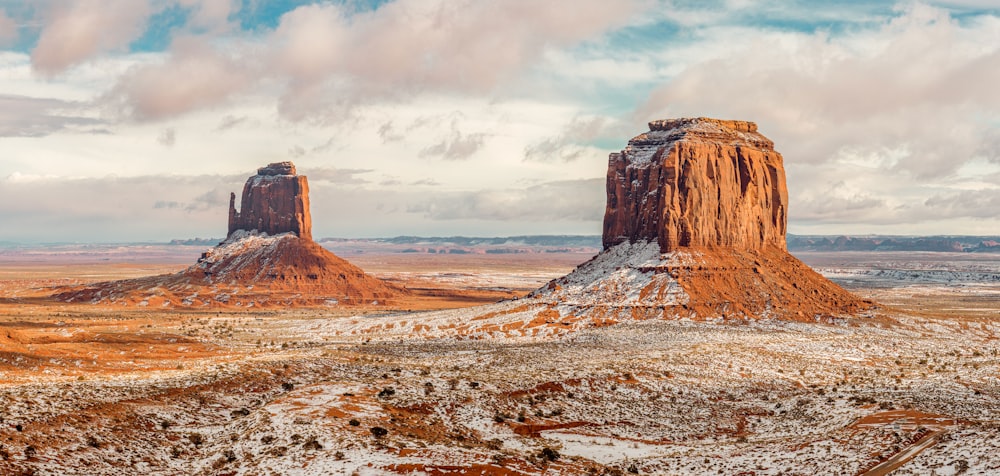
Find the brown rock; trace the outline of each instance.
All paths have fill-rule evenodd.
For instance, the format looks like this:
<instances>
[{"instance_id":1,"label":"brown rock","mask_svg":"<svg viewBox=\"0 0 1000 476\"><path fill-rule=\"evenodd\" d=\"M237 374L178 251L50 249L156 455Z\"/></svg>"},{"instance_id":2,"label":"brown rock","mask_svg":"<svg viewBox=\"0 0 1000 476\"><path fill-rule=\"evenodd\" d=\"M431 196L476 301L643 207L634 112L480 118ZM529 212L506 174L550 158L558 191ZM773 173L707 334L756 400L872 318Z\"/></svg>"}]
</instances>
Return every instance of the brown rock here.
<instances>
[{"instance_id":1,"label":"brown rock","mask_svg":"<svg viewBox=\"0 0 1000 476\"><path fill-rule=\"evenodd\" d=\"M558 309L560 319L588 317L594 326L612 320L664 317L778 318L812 321L854 315L874 309L874 303L859 299L806 266L787 252L786 235L788 201L782 159L770 140L758 133L755 123L700 118L651 121L649 131L631 139L624 151L610 155L607 183L608 199L604 223L603 252L571 273L532 293L552 309Z\"/></svg>"},{"instance_id":2,"label":"brown rock","mask_svg":"<svg viewBox=\"0 0 1000 476\"><path fill-rule=\"evenodd\" d=\"M737 247L743 249L759 249L767 245L785 247L786 218L788 201L781 155L773 149L773 142L758 133L755 123L702 118L651 121L649 131L633 138L622 152L610 154L607 181L608 200L604 224L603 242L605 248L627 241L657 241L664 252L685 247Z\"/></svg>"},{"instance_id":3,"label":"brown rock","mask_svg":"<svg viewBox=\"0 0 1000 476\"><path fill-rule=\"evenodd\" d=\"M280 162L259 168L257 175L250 177L245 184L242 195L240 211L236 212L235 201L235 194L231 194L229 214L228 237L238 230L253 231L274 235L290 232L297 234L301 238L311 239L311 220L309 206L307 177L296 175L295 166L290 162Z\"/></svg>"},{"instance_id":4,"label":"brown rock","mask_svg":"<svg viewBox=\"0 0 1000 476\"><path fill-rule=\"evenodd\" d=\"M359 268L328 251L312 240L307 181L305 176L298 176L292 162L283 162L261 167L256 175L249 178L244 188L240 213L235 210L235 195L231 196L229 215L229 233L226 240L204 253L195 265L175 274L99 283L58 292L52 297L65 302L110 303L165 307L257 307L307 305L393 305L399 298L410 295L409 291L366 274Z\"/></svg>"}]
</instances>

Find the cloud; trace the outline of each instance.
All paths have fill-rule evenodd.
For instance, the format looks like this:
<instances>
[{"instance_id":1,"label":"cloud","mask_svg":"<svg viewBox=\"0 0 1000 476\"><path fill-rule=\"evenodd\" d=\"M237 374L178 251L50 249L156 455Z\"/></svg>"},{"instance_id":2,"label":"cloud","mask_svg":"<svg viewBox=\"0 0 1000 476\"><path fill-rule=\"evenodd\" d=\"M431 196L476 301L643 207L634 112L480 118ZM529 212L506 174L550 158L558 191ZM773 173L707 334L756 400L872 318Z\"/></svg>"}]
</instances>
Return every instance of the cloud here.
<instances>
[{"instance_id":1,"label":"cloud","mask_svg":"<svg viewBox=\"0 0 1000 476\"><path fill-rule=\"evenodd\" d=\"M559 135L531 144L525 148L524 161L551 162L571 162L594 153L593 148L587 145L599 139L610 138L619 139L629 132L623 130L622 124L606 117L586 117L576 116L563 129Z\"/></svg>"},{"instance_id":2,"label":"cloud","mask_svg":"<svg viewBox=\"0 0 1000 476\"><path fill-rule=\"evenodd\" d=\"M204 39L193 37L183 37L175 40L168 56L162 63L136 66L130 69L101 100L119 116L140 120L151 120L167 118L198 109L218 106L225 103L232 96L243 91L253 83L253 74L248 68L217 50Z\"/></svg>"},{"instance_id":3,"label":"cloud","mask_svg":"<svg viewBox=\"0 0 1000 476\"><path fill-rule=\"evenodd\" d=\"M424 148L420 151L418 155L423 158L432 157L438 157L447 160L464 160L470 158L483 147L485 140L486 134L480 133L464 134L457 130L452 130L449 136L439 142Z\"/></svg>"},{"instance_id":4,"label":"cloud","mask_svg":"<svg viewBox=\"0 0 1000 476\"><path fill-rule=\"evenodd\" d=\"M192 14L188 22L188 26L214 33L220 33L228 31L232 26L230 23L229 18L239 12L240 8L240 2L236 0L179 0L180 5L194 9Z\"/></svg>"},{"instance_id":5,"label":"cloud","mask_svg":"<svg viewBox=\"0 0 1000 476\"><path fill-rule=\"evenodd\" d=\"M0 240L29 241L63 241L72 240L131 241L163 239L174 236L219 236L224 233L229 190L239 190L246 176L203 175L199 176L157 176L78 178L45 177L32 180L8 180L0 186L0 221L16 220L18 227L5 227L0 234ZM22 203L31 203L30 210L26 212Z\"/></svg>"},{"instance_id":6,"label":"cloud","mask_svg":"<svg viewBox=\"0 0 1000 476\"><path fill-rule=\"evenodd\" d=\"M130 42L140 36L151 13L151 8L148 0L73 0L65 2L52 2L44 19L45 23L31 57L33 69L46 76L58 74L75 65L108 51L125 50Z\"/></svg>"},{"instance_id":7,"label":"cloud","mask_svg":"<svg viewBox=\"0 0 1000 476\"><path fill-rule=\"evenodd\" d=\"M176 130L173 128L168 128L161 131L161 132L157 139L158 143L166 147L172 147L176 142Z\"/></svg>"},{"instance_id":8,"label":"cloud","mask_svg":"<svg viewBox=\"0 0 1000 476\"><path fill-rule=\"evenodd\" d=\"M18 30L18 26L13 19L9 18L3 10L0 10L0 47L4 47L9 45L16 41L19 35Z\"/></svg>"},{"instance_id":9,"label":"cloud","mask_svg":"<svg viewBox=\"0 0 1000 476\"><path fill-rule=\"evenodd\" d=\"M269 61L280 74L288 78L288 88L280 101L279 109L286 118L297 120L313 117L344 118L358 105L381 101L402 101L416 93L436 91L484 93L540 60L547 48L570 46L627 23L640 6L636 1L608 2L600 0L553 0L542 2L527 0L481 1L448 1L396 0L366 11L352 11L346 5L328 4L304 5L284 15L268 43L276 45Z\"/></svg>"},{"instance_id":10,"label":"cloud","mask_svg":"<svg viewBox=\"0 0 1000 476\"><path fill-rule=\"evenodd\" d=\"M68 129L77 130L85 130L89 127L95 127L101 125L101 121L80 115L85 111L85 105L79 103L54 99L50 99L5 95L0 94L0 137L41 137Z\"/></svg>"},{"instance_id":11,"label":"cloud","mask_svg":"<svg viewBox=\"0 0 1000 476\"><path fill-rule=\"evenodd\" d=\"M308 167L299 169L299 173L307 176L311 183L320 182L326 182L336 184L362 184L370 182L358 176L373 172L373 169L363 169L320 167L314 168Z\"/></svg>"},{"instance_id":12,"label":"cloud","mask_svg":"<svg viewBox=\"0 0 1000 476\"><path fill-rule=\"evenodd\" d=\"M248 119L246 116L242 116L226 115L219 122L219 124L216 128L217 131L224 131L232 129L237 126L246 123Z\"/></svg>"},{"instance_id":13,"label":"cloud","mask_svg":"<svg viewBox=\"0 0 1000 476\"><path fill-rule=\"evenodd\" d=\"M459 220L466 219L509 221L597 221L602 218L605 204L602 192L605 186L605 179L587 179L548 182L521 189L484 190L435 194L432 198L410 205L406 212L419 214L431 220Z\"/></svg>"},{"instance_id":14,"label":"cloud","mask_svg":"<svg viewBox=\"0 0 1000 476\"><path fill-rule=\"evenodd\" d=\"M381 125L378 130L378 134L383 143L398 142L403 140L404 136L396 131L393 121L388 121Z\"/></svg>"},{"instance_id":15,"label":"cloud","mask_svg":"<svg viewBox=\"0 0 1000 476\"><path fill-rule=\"evenodd\" d=\"M984 219L996 218L1000 205L1000 188L981 190L968 190L955 193L940 194L932 196L923 202L924 207L932 212L931 216L946 218L951 217L968 217Z\"/></svg>"},{"instance_id":16,"label":"cloud","mask_svg":"<svg viewBox=\"0 0 1000 476\"><path fill-rule=\"evenodd\" d=\"M426 178L410 182L410 185L425 186L437 186L441 185L439 182L431 178Z\"/></svg>"},{"instance_id":17,"label":"cloud","mask_svg":"<svg viewBox=\"0 0 1000 476\"><path fill-rule=\"evenodd\" d=\"M968 160L974 159L991 137L995 137L1000 108L1000 44L993 40L1000 34L1000 19L989 17L959 23L945 11L915 3L872 29L855 30L836 37L822 31L811 34L710 28L698 34L704 37L745 38L726 53L691 65L655 91L636 111L635 121L663 117L707 115L755 120L791 160L819 163L830 160L845 145L870 154L904 145L912 152L899 160L893 172L928 179L952 173Z\"/></svg>"}]
</instances>

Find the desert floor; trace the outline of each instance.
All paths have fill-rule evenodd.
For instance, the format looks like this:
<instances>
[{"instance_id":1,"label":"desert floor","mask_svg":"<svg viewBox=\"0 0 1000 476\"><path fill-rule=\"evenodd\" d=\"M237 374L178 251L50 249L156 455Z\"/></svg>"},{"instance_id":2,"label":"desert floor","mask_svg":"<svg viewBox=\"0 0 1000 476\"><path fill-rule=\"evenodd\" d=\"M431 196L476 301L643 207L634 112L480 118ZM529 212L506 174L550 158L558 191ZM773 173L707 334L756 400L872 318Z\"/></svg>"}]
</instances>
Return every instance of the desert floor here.
<instances>
[{"instance_id":1,"label":"desert floor","mask_svg":"<svg viewBox=\"0 0 1000 476\"><path fill-rule=\"evenodd\" d=\"M195 259L187 251L162 254L140 251L0 256L0 474L889 474L1000 474L1000 256L929 253L804 253L799 257L854 292L884 304L879 316L813 324L770 321L635 320L608 326L510 338L487 333L418 333L422 322L436 321L438 329L459 328L474 317L516 308L518 297L571 270L591 254L434 255L361 252L344 256L371 273L416 288L439 291L438 298L401 309L347 308L230 310L168 310L56 303L39 298L48 287L177 271Z\"/></svg>"}]
</instances>

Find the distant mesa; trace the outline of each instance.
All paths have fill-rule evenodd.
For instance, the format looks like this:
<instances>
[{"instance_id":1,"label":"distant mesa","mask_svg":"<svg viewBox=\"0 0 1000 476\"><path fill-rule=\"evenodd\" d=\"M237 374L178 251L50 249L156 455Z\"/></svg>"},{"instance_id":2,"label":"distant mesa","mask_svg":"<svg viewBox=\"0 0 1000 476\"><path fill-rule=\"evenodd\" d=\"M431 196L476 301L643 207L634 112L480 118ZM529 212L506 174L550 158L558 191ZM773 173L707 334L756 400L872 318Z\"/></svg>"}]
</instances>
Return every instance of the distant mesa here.
<instances>
[{"instance_id":1,"label":"distant mesa","mask_svg":"<svg viewBox=\"0 0 1000 476\"><path fill-rule=\"evenodd\" d=\"M162 307L246 307L300 305L385 305L410 292L402 288L365 274L362 270L330 252L312 240L307 177L298 175L292 162L279 162L260 168L245 184L239 211L235 210L235 194L231 195L227 238L203 254L196 264L176 274L94 284L60 293L54 297L66 302L117 303Z\"/></svg>"},{"instance_id":2,"label":"distant mesa","mask_svg":"<svg viewBox=\"0 0 1000 476\"><path fill-rule=\"evenodd\" d=\"M773 142L759 133L753 122L699 118L684 118L649 122L649 130L631 139L623 151L610 154L607 178L607 200L603 238L604 251L563 278L556 279L532 295L558 309L560 315L586 315L604 318L641 317L757 318L768 317L813 320L855 314L873 308L873 303L860 299L826 279L786 252L788 200L782 156L774 150Z\"/></svg>"}]
</instances>

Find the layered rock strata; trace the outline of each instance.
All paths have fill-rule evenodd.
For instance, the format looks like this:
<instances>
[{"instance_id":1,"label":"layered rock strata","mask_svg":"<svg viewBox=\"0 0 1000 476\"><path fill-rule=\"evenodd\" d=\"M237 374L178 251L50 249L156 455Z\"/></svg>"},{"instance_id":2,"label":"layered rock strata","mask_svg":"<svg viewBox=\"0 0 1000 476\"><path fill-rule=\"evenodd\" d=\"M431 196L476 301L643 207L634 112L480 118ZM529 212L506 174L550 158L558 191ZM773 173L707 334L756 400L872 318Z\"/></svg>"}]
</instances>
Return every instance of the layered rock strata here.
<instances>
[{"instance_id":1,"label":"layered rock strata","mask_svg":"<svg viewBox=\"0 0 1000 476\"><path fill-rule=\"evenodd\" d=\"M240 211L235 210L235 192L230 196L228 237L238 230L263 233L274 235L289 232L296 234L299 238L312 239L308 193L309 191L307 177L297 175L295 166L290 162L278 162L258 169L257 175L250 177L245 184L242 194Z\"/></svg>"},{"instance_id":2,"label":"layered rock strata","mask_svg":"<svg viewBox=\"0 0 1000 476\"><path fill-rule=\"evenodd\" d=\"M641 317L755 318L768 317L813 320L855 315L873 308L873 303L859 299L823 277L786 252L786 235L788 200L782 157L752 122L696 118L684 118L649 122L650 130L631 139L623 152L610 154L607 178L607 200L603 239L605 251L567 275L532 294L564 317L585 315L599 320Z\"/></svg>"},{"instance_id":3,"label":"layered rock strata","mask_svg":"<svg viewBox=\"0 0 1000 476\"><path fill-rule=\"evenodd\" d=\"M687 247L731 247L743 249L761 249L767 246L785 246L788 200L781 155L774 150L773 142L758 133L755 123L743 121L727 121L703 118L651 121L649 131L632 138L624 150L610 155L607 179L607 202L603 238L605 248L624 242L650 241L659 243L662 252Z\"/></svg>"},{"instance_id":4,"label":"layered rock strata","mask_svg":"<svg viewBox=\"0 0 1000 476\"><path fill-rule=\"evenodd\" d=\"M56 294L57 299L68 302L110 303L160 307L245 307L307 305L390 305L398 298L410 294L407 290L368 275L359 268L328 251L312 240L307 177L298 175L292 162L281 162L262 167L245 184L239 213L235 207L235 195L231 195L228 236L222 243L204 253L196 264L176 274L94 284Z\"/></svg>"}]
</instances>

